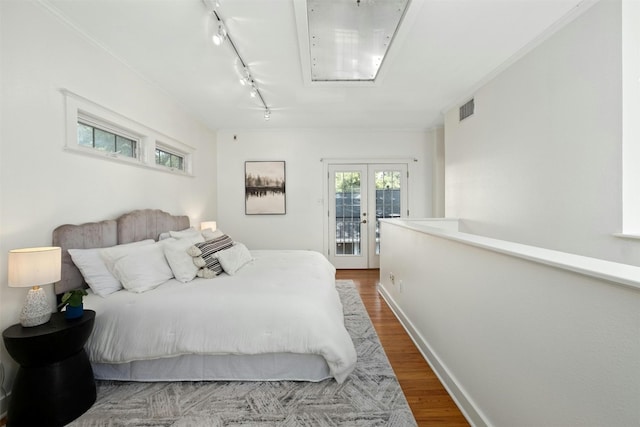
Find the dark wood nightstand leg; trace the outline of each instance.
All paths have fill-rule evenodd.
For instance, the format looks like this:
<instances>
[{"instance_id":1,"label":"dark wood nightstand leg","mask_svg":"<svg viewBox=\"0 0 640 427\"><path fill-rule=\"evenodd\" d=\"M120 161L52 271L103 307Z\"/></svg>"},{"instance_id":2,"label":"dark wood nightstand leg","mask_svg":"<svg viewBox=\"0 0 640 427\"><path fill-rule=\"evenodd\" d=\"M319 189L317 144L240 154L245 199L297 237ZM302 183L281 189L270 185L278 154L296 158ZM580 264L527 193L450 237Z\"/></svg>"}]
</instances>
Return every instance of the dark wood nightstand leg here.
<instances>
[{"instance_id":1,"label":"dark wood nightstand leg","mask_svg":"<svg viewBox=\"0 0 640 427\"><path fill-rule=\"evenodd\" d=\"M76 419L92 406L96 399L96 388L91 366L86 353L84 349L63 361L44 366L26 367L20 367L17 373L7 414L8 427L31 426L62 426Z\"/></svg>"}]
</instances>

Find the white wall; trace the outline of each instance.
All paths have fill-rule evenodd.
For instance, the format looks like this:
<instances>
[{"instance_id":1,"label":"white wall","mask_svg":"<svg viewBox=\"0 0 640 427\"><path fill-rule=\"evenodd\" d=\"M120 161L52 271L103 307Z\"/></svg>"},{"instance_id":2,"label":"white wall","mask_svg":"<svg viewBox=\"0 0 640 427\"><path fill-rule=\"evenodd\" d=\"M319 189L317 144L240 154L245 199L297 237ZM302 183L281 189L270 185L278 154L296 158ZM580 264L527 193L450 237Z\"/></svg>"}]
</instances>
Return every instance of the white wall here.
<instances>
[{"instance_id":1,"label":"white wall","mask_svg":"<svg viewBox=\"0 0 640 427\"><path fill-rule=\"evenodd\" d=\"M623 232L640 236L640 170L637 166L640 155L640 122L638 118L640 114L640 28L637 24L640 20L640 1L622 1L622 52L623 56L622 67L623 116L622 118L623 148Z\"/></svg>"},{"instance_id":2,"label":"white wall","mask_svg":"<svg viewBox=\"0 0 640 427\"><path fill-rule=\"evenodd\" d=\"M269 248L310 249L322 252L324 239L323 222L327 211L323 208L324 188L327 178L323 174L322 158L367 159L396 158L418 159L408 166L412 169L409 187L409 201L412 217L431 216L432 202L432 155L436 131L313 130L284 130L238 131L225 130L218 133L218 193L219 197L218 224L223 231L254 249ZM286 215L244 215L244 163L248 160L286 160Z\"/></svg>"},{"instance_id":3,"label":"white wall","mask_svg":"<svg viewBox=\"0 0 640 427\"><path fill-rule=\"evenodd\" d=\"M195 120L165 94L62 22L37 2L22 0L2 0L0 4L2 65L0 189L0 329L16 323L27 290L8 287L6 277L6 252L14 248L51 245L51 231L62 223L78 223L115 217L127 211L140 208L158 208L172 213L189 215L194 222L216 216L216 136ZM64 99L59 88L65 88L195 148L193 178L131 166L63 151L65 130ZM7 379L11 382L15 365L1 345L2 362L8 368Z\"/></svg>"},{"instance_id":4,"label":"white wall","mask_svg":"<svg viewBox=\"0 0 640 427\"><path fill-rule=\"evenodd\" d=\"M637 426L640 422L640 289L529 260L536 256L556 257L544 250L519 247L455 232L433 232L415 231L398 224L385 221L382 225L381 256L381 286L385 295L461 408L476 426L603 426L620 427ZM565 259L578 265L595 266L587 259ZM640 277L622 266L623 277ZM411 257L406 256L407 248L411 248ZM509 256L509 249L520 255Z\"/></svg>"},{"instance_id":5,"label":"white wall","mask_svg":"<svg viewBox=\"0 0 640 427\"><path fill-rule=\"evenodd\" d=\"M444 126L433 130L434 141L433 144L433 168L432 177L433 181L432 185L433 199L433 208L432 217L445 217L445 147Z\"/></svg>"},{"instance_id":6,"label":"white wall","mask_svg":"<svg viewBox=\"0 0 640 427\"><path fill-rule=\"evenodd\" d=\"M464 230L472 233L640 266L640 244L611 236L622 231L622 112L621 5L619 0L604 0L597 3L568 25L552 36L475 93L475 115L459 124L457 107L445 115L446 215L461 218Z\"/></svg>"}]
</instances>

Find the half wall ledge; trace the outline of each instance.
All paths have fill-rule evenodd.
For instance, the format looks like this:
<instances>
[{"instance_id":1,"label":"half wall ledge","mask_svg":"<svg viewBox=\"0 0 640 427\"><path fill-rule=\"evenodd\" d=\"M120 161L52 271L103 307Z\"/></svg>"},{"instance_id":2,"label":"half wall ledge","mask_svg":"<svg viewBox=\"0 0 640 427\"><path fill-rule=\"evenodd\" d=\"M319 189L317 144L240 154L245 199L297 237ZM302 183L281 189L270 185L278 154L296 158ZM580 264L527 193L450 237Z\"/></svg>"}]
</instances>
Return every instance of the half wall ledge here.
<instances>
[{"instance_id":1,"label":"half wall ledge","mask_svg":"<svg viewBox=\"0 0 640 427\"><path fill-rule=\"evenodd\" d=\"M515 257L597 278L621 285L640 290L640 267L616 262L517 243L467 233L459 232L459 220L454 218L424 218L420 219L380 219L381 222L392 224L416 231Z\"/></svg>"}]
</instances>

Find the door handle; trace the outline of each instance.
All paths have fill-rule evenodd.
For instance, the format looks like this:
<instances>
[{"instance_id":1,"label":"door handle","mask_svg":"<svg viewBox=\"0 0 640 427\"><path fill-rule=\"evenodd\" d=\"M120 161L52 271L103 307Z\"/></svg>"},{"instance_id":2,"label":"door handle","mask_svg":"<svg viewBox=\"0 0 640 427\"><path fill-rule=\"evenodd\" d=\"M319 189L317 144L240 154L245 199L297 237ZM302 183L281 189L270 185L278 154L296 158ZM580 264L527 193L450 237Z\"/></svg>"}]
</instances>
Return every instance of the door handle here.
<instances>
[{"instance_id":1,"label":"door handle","mask_svg":"<svg viewBox=\"0 0 640 427\"><path fill-rule=\"evenodd\" d=\"M367 222L367 220L365 219L361 221L361 223L366 224Z\"/></svg>"}]
</instances>

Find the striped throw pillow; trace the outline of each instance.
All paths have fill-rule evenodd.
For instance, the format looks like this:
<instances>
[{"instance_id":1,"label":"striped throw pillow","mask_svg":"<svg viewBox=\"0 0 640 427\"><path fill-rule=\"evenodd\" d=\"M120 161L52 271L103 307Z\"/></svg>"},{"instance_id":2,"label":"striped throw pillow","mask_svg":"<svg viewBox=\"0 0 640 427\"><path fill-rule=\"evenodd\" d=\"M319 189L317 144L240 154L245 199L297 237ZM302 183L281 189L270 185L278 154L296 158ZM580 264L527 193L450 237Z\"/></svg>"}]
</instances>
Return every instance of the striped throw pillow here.
<instances>
[{"instance_id":1,"label":"striped throw pillow","mask_svg":"<svg viewBox=\"0 0 640 427\"><path fill-rule=\"evenodd\" d=\"M205 266L215 273L217 275L221 274L223 270L215 254L220 251L232 247L233 243L232 239L227 235L222 236L208 241L194 244L203 252L201 256L204 260L206 264Z\"/></svg>"}]
</instances>

